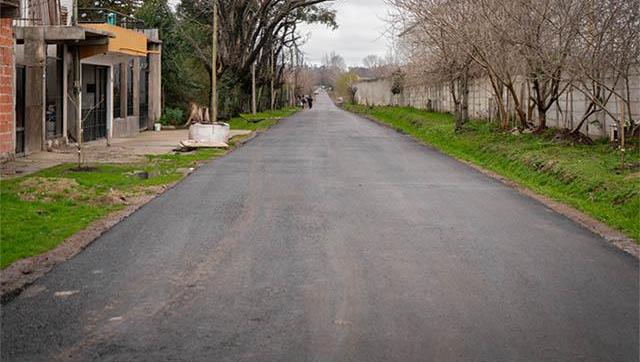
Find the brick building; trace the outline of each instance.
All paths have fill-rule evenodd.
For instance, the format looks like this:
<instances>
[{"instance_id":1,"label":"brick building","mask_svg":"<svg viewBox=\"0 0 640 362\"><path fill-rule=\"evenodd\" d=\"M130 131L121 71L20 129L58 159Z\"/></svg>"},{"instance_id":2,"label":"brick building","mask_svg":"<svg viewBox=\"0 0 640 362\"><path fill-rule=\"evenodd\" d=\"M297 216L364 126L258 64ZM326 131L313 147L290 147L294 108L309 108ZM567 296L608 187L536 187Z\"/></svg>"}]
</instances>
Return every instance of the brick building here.
<instances>
[{"instance_id":1,"label":"brick building","mask_svg":"<svg viewBox=\"0 0 640 362\"><path fill-rule=\"evenodd\" d=\"M8 1L2 0L0 3L0 162L14 157L15 145L14 141L15 139L15 88L14 71L15 67L14 44L14 38L12 28L12 22L14 17L18 15L18 1Z\"/></svg>"}]
</instances>

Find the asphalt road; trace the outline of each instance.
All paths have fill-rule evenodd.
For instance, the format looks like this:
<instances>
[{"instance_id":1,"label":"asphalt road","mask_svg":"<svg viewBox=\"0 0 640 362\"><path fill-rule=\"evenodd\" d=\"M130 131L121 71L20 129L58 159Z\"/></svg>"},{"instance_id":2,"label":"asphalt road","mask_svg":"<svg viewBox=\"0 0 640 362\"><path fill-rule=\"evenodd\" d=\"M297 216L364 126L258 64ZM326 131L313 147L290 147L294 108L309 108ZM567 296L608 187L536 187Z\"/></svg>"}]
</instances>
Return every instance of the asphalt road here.
<instances>
[{"instance_id":1,"label":"asphalt road","mask_svg":"<svg viewBox=\"0 0 640 362\"><path fill-rule=\"evenodd\" d=\"M174 361L638 361L639 321L638 262L563 216L458 162L418 144L396 132L335 108L323 94L314 109L285 120L241 149L207 165L106 233L85 251L59 267L2 308L2 361Z\"/></svg>"}]
</instances>

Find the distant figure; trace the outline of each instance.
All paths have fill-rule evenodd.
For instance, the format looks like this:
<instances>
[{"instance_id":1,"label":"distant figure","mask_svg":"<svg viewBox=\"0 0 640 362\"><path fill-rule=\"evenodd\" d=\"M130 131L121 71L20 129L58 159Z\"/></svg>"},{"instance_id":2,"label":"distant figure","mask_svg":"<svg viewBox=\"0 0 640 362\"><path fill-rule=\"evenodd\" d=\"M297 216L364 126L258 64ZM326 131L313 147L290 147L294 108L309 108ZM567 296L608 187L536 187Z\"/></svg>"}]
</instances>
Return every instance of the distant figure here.
<instances>
[{"instance_id":1,"label":"distant figure","mask_svg":"<svg viewBox=\"0 0 640 362\"><path fill-rule=\"evenodd\" d=\"M307 109L306 108L307 101L306 96L301 96L301 105L303 109Z\"/></svg>"},{"instance_id":2,"label":"distant figure","mask_svg":"<svg viewBox=\"0 0 640 362\"><path fill-rule=\"evenodd\" d=\"M307 98L307 102L309 106L309 109L311 109L313 105L313 100L312 96L308 95L310 96L305 97Z\"/></svg>"}]
</instances>

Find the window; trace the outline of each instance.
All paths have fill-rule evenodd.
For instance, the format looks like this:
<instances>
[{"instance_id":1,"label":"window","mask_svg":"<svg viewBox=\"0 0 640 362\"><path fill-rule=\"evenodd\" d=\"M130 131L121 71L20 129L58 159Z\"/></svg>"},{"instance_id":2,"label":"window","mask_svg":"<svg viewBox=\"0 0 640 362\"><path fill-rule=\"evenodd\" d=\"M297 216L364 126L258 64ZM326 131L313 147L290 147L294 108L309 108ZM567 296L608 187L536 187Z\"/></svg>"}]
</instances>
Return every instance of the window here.
<instances>
[{"instance_id":1,"label":"window","mask_svg":"<svg viewBox=\"0 0 640 362\"><path fill-rule=\"evenodd\" d=\"M122 116L121 111L121 64L120 63L113 65L113 118L119 118Z\"/></svg>"},{"instance_id":2,"label":"window","mask_svg":"<svg viewBox=\"0 0 640 362\"><path fill-rule=\"evenodd\" d=\"M132 58L128 63L127 78L127 116L132 116L134 115L133 94L133 65L134 63Z\"/></svg>"}]
</instances>

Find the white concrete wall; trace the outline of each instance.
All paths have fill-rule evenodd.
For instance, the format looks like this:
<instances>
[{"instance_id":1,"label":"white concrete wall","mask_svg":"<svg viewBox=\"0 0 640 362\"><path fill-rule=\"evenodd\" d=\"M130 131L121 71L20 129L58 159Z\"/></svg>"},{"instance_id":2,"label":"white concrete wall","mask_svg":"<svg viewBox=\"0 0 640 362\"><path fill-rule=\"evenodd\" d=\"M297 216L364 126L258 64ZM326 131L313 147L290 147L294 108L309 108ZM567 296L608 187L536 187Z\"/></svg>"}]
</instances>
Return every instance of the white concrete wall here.
<instances>
[{"instance_id":1,"label":"white concrete wall","mask_svg":"<svg viewBox=\"0 0 640 362\"><path fill-rule=\"evenodd\" d=\"M447 86L436 86L414 85L406 86L402 94L393 96L391 92L392 82L388 79L380 79L359 82L355 85L358 89L355 98L357 103L365 105L398 105L409 106L421 109L427 109L430 100L432 110L440 112L453 112L453 102ZM588 105L586 98L582 93L577 90L570 88L561 95L559 100L547 112L547 126L558 128L571 128L579 123ZM469 98L469 114L471 118L488 119L497 119L497 109L491 86L487 78L479 78L470 81ZM591 116L583 126L582 131L594 137L604 137L609 135L610 127L613 123L612 118L603 111ZM630 86L631 112L634 120L640 120L640 75L636 75L631 78ZM607 107L611 113L620 115L620 105L613 96ZM513 100L510 96L505 98L505 105L509 112L515 116ZM520 90L521 85L517 84L516 89ZM534 109L534 119L538 118Z\"/></svg>"}]
</instances>

